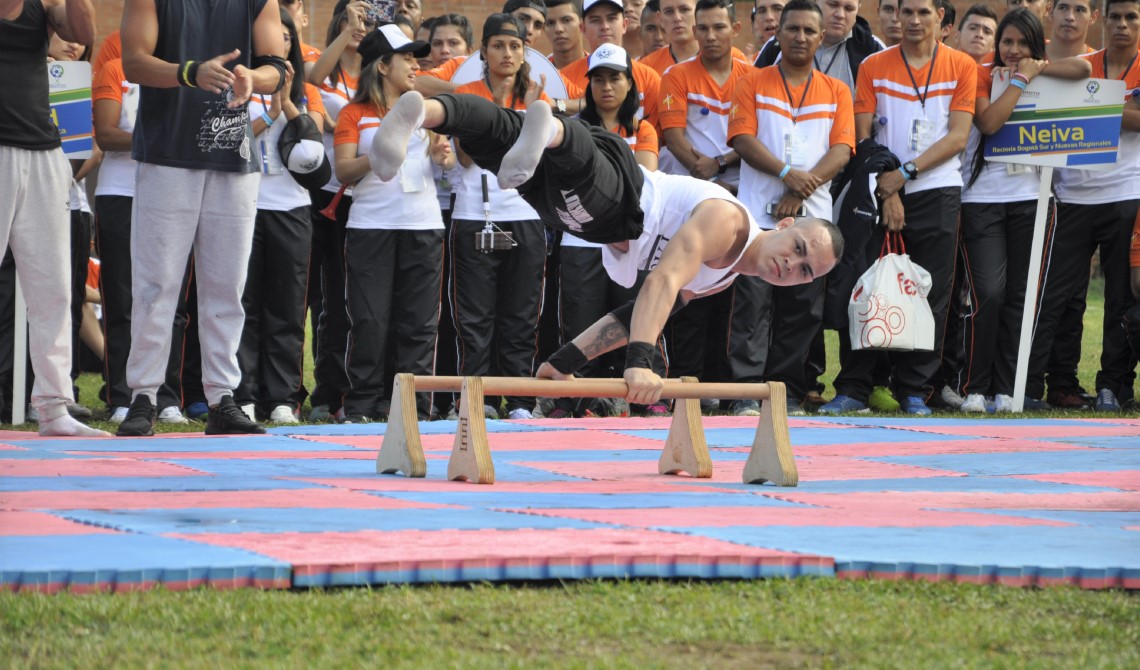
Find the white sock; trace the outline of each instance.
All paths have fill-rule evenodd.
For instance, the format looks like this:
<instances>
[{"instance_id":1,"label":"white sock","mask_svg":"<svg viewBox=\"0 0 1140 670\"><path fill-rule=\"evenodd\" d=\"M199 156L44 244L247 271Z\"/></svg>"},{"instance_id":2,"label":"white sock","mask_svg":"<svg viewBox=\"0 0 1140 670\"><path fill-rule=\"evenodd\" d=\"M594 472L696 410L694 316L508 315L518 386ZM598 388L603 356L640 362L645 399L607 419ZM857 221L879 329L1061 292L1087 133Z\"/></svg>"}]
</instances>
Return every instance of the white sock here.
<instances>
[{"instance_id":1,"label":"white sock","mask_svg":"<svg viewBox=\"0 0 1140 670\"><path fill-rule=\"evenodd\" d=\"M39 435L44 436L105 437L111 437L110 433L87 426L74 419L69 415L65 414L49 421L41 421L39 425Z\"/></svg>"},{"instance_id":2,"label":"white sock","mask_svg":"<svg viewBox=\"0 0 1140 670\"><path fill-rule=\"evenodd\" d=\"M541 100L536 100L528 106L518 140L507 152L501 162L498 178L499 188L506 189L516 188L530 179L539 164L542 154L557 132L557 122L554 118L549 104Z\"/></svg>"},{"instance_id":3,"label":"white sock","mask_svg":"<svg viewBox=\"0 0 1140 670\"><path fill-rule=\"evenodd\" d=\"M422 95L414 90L402 95L383 118L373 140L369 154L369 162L373 171L382 181L387 182L394 178L405 161L409 141L413 132L422 126L424 118L424 100Z\"/></svg>"}]
</instances>

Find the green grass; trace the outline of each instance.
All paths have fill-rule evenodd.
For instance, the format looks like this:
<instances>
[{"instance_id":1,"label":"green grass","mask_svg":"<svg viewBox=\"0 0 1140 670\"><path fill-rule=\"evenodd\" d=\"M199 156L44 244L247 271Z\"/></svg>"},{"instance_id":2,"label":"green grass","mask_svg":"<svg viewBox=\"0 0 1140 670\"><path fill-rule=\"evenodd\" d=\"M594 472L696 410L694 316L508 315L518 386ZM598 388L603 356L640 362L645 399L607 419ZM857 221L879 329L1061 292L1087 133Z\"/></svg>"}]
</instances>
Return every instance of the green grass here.
<instances>
[{"instance_id":1,"label":"green grass","mask_svg":"<svg viewBox=\"0 0 1140 670\"><path fill-rule=\"evenodd\" d=\"M352 667L361 666L434 668L457 667L682 667L686 668L849 667L886 668L1009 667L1123 668L1140 666L1140 600L1123 592L1085 592L1068 588L1037 590L964 585L799 579L738 582L585 582L524 586L401 587L297 592L163 592L86 596L0 595L0 655L12 667Z\"/></svg>"}]
</instances>

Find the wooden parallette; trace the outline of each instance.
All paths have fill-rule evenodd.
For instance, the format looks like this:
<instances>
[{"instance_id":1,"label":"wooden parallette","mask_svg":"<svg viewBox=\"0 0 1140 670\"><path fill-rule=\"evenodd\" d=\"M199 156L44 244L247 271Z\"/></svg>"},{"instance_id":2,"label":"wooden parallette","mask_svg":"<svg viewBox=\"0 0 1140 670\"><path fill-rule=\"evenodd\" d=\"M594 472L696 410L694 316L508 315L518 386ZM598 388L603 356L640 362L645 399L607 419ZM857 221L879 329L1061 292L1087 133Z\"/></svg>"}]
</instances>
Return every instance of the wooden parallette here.
<instances>
[{"instance_id":1,"label":"wooden parallette","mask_svg":"<svg viewBox=\"0 0 1140 670\"><path fill-rule=\"evenodd\" d=\"M448 470L448 479L485 484L494 483L494 470L482 408L484 394L553 397L626 397L628 388L622 379L578 379L563 381L526 378L487 377L439 377L398 374L395 381L388 425L377 460L377 472L383 474L401 472L408 477L425 477L426 465L416 417L415 392L461 392L458 423ZM711 478L712 467L701 421L698 400L702 398L754 399L764 401L754 441L744 470L743 481L750 484L770 481L779 486L796 486L799 481L788 434L785 387L782 383L737 384L733 383L701 383L692 377L666 380L661 398L677 399L672 422L658 465L660 474L686 473L697 478Z\"/></svg>"}]
</instances>

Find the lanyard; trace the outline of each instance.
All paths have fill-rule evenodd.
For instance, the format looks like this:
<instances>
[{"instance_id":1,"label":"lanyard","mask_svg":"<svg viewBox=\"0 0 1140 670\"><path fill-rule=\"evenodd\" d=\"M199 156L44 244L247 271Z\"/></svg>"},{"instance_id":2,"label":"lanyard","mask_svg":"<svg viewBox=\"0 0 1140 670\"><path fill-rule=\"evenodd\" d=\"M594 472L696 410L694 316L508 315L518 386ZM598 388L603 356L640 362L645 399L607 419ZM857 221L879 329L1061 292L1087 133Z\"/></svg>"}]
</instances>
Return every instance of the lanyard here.
<instances>
[{"instance_id":1,"label":"lanyard","mask_svg":"<svg viewBox=\"0 0 1140 670\"><path fill-rule=\"evenodd\" d=\"M792 117L793 125L796 125L799 112L802 108L812 82L813 72L809 72L808 78L806 83L798 105L792 108ZM790 87L784 74L782 68L778 66L778 70L780 74L790 107L794 104Z\"/></svg>"},{"instance_id":2,"label":"lanyard","mask_svg":"<svg viewBox=\"0 0 1140 670\"><path fill-rule=\"evenodd\" d=\"M813 56L813 60L816 68L822 71L825 75L829 74L830 70L834 64L840 52L845 51L846 40L839 43L839 44L833 53L831 58L826 68L822 68L818 59L818 56Z\"/></svg>"},{"instance_id":3,"label":"lanyard","mask_svg":"<svg viewBox=\"0 0 1140 670\"><path fill-rule=\"evenodd\" d=\"M1130 72L1137 59L1137 56L1140 55L1140 50L1135 54L1133 54L1132 58L1120 77L1120 81L1126 81L1128 73ZM1107 49L1102 52L1103 54L1102 63L1103 61L1104 78L1110 78L1108 74Z\"/></svg>"},{"instance_id":4,"label":"lanyard","mask_svg":"<svg viewBox=\"0 0 1140 670\"><path fill-rule=\"evenodd\" d=\"M916 80L903 51L899 48L900 57L903 59L905 68L912 83L916 96L919 100L923 110L925 113L925 102L928 96L930 84L938 51L938 45L936 42L933 53L928 65L929 69L924 90L920 93Z\"/></svg>"}]
</instances>

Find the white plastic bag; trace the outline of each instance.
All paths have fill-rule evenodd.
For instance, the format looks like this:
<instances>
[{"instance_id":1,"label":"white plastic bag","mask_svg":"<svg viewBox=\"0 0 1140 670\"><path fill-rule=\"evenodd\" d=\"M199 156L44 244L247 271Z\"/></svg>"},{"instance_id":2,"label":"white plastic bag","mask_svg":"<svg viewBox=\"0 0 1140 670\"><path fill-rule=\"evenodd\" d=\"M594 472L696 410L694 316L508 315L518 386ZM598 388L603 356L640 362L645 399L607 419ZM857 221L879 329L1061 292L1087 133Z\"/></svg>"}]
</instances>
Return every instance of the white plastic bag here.
<instances>
[{"instance_id":1,"label":"white plastic bag","mask_svg":"<svg viewBox=\"0 0 1140 670\"><path fill-rule=\"evenodd\" d=\"M932 282L928 272L909 259L899 233L887 233L880 257L859 279L854 287L848 307L850 344L853 350L861 350L932 351L934 347L935 324L927 298Z\"/></svg>"}]
</instances>

